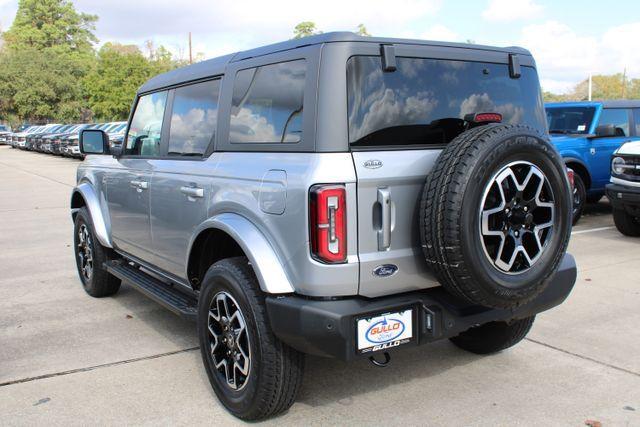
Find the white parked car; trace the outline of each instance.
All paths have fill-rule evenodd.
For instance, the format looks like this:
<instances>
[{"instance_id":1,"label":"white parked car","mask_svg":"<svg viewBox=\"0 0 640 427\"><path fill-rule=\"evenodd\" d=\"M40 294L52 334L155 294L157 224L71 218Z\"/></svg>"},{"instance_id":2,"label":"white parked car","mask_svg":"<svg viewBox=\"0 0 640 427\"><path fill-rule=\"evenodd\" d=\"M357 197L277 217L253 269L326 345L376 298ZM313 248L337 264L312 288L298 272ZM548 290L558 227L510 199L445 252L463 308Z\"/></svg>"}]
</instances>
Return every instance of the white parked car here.
<instances>
[{"instance_id":1,"label":"white parked car","mask_svg":"<svg viewBox=\"0 0 640 427\"><path fill-rule=\"evenodd\" d=\"M640 141L634 141L623 144L619 149L614 152L611 164L611 178L606 190L609 199L613 207L613 213L615 225L620 232L628 236L640 236Z\"/></svg>"}]
</instances>

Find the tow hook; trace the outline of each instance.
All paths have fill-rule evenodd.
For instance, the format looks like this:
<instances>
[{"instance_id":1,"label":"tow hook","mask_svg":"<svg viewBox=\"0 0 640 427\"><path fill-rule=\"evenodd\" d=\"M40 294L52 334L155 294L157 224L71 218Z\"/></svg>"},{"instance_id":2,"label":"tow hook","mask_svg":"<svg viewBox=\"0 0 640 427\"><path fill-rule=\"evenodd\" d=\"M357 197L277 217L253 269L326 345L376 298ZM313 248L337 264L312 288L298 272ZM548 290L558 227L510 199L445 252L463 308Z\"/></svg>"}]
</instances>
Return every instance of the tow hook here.
<instances>
[{"instance_id":1,"label":"tow hook","mask_svg":"<svg viewBox=\"0 0 640 427\"><path fill-rule=\"evenodd\" d=\"M387 351L383 353L385 361L383 362L376 360L375 356L370 356L369 359L373 365L383 368L387 366L390 362L391 358L390 354Z\"/></svg>"}]
</instances>

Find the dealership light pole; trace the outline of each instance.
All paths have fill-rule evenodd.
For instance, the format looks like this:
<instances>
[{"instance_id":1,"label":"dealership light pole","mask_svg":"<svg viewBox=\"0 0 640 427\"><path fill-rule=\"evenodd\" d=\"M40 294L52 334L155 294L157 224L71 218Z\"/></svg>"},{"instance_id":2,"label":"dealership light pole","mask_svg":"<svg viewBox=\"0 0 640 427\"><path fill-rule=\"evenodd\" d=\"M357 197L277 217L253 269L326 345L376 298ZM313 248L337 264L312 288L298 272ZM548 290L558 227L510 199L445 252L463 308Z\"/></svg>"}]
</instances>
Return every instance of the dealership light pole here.
<instances>
[{"instance_id":1,"label":"dealership light pole","mask_svg":"<svg viewBox=\"0 0 640 427\"><path fill-rule=\"evenodd\" d=\"M589 75L588 84L588 101L591 101L592 99L592 74L590 71Z\"/></svg>"},{"instance_id":2,"label":"dealership light pole","mask_svg":"<svg viewBox=\"0 0 640 427\"><path fill-rule=\"evenodd\" d=\"M189 41L189 64L192 64L192 36L190 31L188 35Z\"/></svg>"}]
</instances>

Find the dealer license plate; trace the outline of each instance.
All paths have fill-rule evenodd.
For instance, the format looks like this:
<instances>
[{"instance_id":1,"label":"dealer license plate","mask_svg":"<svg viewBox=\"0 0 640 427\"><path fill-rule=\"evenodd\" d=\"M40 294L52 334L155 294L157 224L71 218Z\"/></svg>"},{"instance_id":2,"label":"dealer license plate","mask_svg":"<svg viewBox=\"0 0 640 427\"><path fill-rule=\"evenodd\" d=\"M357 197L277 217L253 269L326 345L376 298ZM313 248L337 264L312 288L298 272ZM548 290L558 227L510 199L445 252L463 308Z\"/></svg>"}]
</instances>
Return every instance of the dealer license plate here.
<instances>
[{"instance_id":1,"label":"dealer license plate","mask_svg":"<svg viewBox=\"0 0 640 427\"><path fill-rule=\"evenodd\" d=\"M358 353L367 353L392 348L410 342L413 338L413 309L402 310L404 311L391 312L366 318L362 318L357 321L357 347Z\"/></svg>"}]
</instances>

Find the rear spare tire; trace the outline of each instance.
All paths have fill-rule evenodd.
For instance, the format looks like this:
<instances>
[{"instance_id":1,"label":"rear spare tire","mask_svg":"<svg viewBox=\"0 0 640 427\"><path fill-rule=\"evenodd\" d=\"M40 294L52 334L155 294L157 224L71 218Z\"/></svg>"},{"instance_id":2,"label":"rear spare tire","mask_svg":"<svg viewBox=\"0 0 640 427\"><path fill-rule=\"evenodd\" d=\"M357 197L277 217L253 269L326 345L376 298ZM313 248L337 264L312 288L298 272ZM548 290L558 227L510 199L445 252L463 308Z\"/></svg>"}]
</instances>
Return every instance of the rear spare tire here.
<instances>
[{"instance_id":1,"label":"rear spare tire","mask_svg":"<svg viewBox=\"0 0 640 427\"><path fill-rule=\"evenodd\" d=\"M468 130L457 137L443 150L432 172L428 175L422 195L420 211L420 226L423 251L427 262L440 282L449 292L472 303L494 308L512 308L530 301L545 289L564 256L570 235L572 218L572 196L561 157L549 142L533 128L521 125L489 124Z\"/></svg>"}]
</instances>

